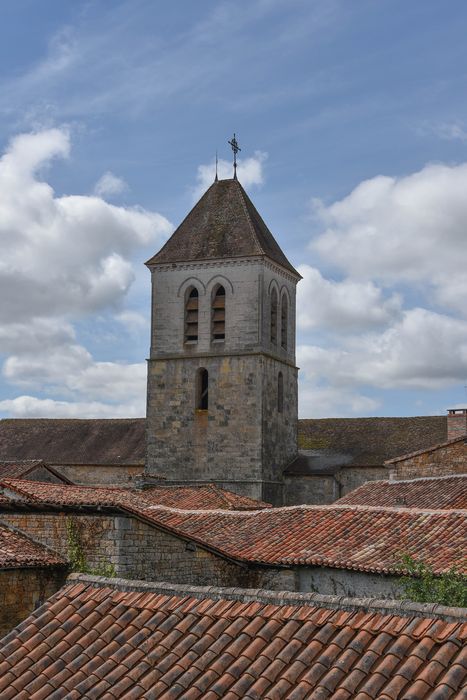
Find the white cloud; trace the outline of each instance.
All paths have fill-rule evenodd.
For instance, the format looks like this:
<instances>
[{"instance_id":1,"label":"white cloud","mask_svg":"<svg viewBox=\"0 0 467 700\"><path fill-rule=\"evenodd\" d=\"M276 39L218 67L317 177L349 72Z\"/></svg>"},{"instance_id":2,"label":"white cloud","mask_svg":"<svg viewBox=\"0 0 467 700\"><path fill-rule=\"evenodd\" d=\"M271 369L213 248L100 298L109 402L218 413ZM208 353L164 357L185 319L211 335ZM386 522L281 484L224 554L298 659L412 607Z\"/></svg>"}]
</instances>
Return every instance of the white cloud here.
<instances>
[{"instance_id":1,"label":"white cloud","mask_svg":"<svg viewBox=\"0 0 467 700\"><path fill-rule=\"evenodd\" d=\"M421 289L431 291L438 302L464 313L467 309L463 299L458 295L466 289L467 245L466 233L467 217L467 162L459 165L428 165L418 172L401 178L378 176L361 183L345 198L328 206L319 200L313 200L314 212L318 222L327 229L311 243L311 248L355 279L362 280L372 279L388 285L400 282L420 285Z\"/></svg>"},{"instance_id":2,"label":"white cloud","mask_svg":"<svg viewBox=\"0 0 467 700\"><path fill-rule=\"evenodd\" d=\"M350 388L369 386L384 389L438 389L463 382L467 376L467 322L435 313L426 309L417 308L405 312L402 319L380 333L370 333L345 337L339 346L329 348L307 345L298 347L298 362L308 380L315 382L324 379L332 386Z\"/></svg>"},{"instance_id":3,"label":"white cloud","mask_svg":"<svg viewBox=\"0 0 467 700\"><path fill-rule=\"evenodd\" d=\"M85 313L119 303L128 290L134 278L134 272L127 256L139 246L154 242L155 247L172 229L170 223L160 214L135 208L116 207L97 197L72 195L57 197L50 186L38 178L37 172L57 157L66 157L70 149L70 137L65 130L52 129L37 133L21 135L14 139L0 162L0 241L2 248L0 263L0 318L2 322L24 320L39 316L53 316L60 314Z\"/></svg>"},{"instance_id":4,"label":"white cloud","mask_svg":"<svg viewBox=\"0 0 467 700\"><path fill-rule=\"evenodd\" d=\"M363 329L385 325L400 315L402 300L399 294L393 294L385 299L381 290L370 280L363 282L348 280L338 282L323 278L319 270L308 265L302 265L297 268L303 278L297 288L297 321L298 327L305 329L316 327L330 328L338 332Z\"/></svg>"},{"instance_id":5,"label":"white cloud","mask_svg":"<svg viewBox=\"0 0 467 700\"><path fill-rule=\"evenodd\" d=\"M249 187L255 185L261 185L263 182L263 165L267 158L267 153L259 151L255 151L254 156L244 159L242 158L238 159L237 176L239 180L244 187ZM213 184L215 177L215 158L210 163L199 165L197 173L197 184L193 192L193 198L195 201ZM233 177L233 166L231 161L220 159L218 162L218 175L219 179L229 179Z\"/></svg>"},{"instance_id":6,"label":"white cloud","mask_svg":"<svg viewBox=\"0 0 467 700\"><path fill-rule=\"evenodd\" d=\"M465 143L467 142L467 129L465 125L459 122L447 122L445 123L440 123L433 126L431 130L442 139L458 141Z\"/></svg>"},{"instance_id":7,"label":"white cloud","mask_svg":"<svg viewBox=\"0 0 467 700\"><path fill-rule=\"evenodd\" d=\"M0 411L16 418L84 418L127 418L144 416L145 410L145 402L135 403L128 402L118 406L113 406L99 402L69 402L50 399L41 399L31 396L24 395L11 399L0 401Z\"/></svg>"},{"instance_id":8,"label":"white cloud","mask_svg":"<svg viewBox=\"0 0 467 700\"><path fill-rule=\"evenodd\" d=\"M99 197L118 195L128 189L128 186L125 180L115 175L110 171L106 171L97 182L94 188L94 193Z\"/></svg>"},{"instance_id":9,"label":"white cloud","mask_svg":"<svg viewBox=\"0 0 467 700\"><path fill-rule=\"evenodd\" d=\"M130 398L137 399L145 395L146 385L146 366L144 362L131 364L96 361L84 346L75 343L66 326L62 338L56 333L48 338L45 347L38 342L31 342L28 347L20 347L20 351L9 355L3 365L2 374L9 383L23 388L45 390L57 394L84 397L88 399L98 399L113 402L123 402Z\"/></svg>"},{"instance_id":10,"label":"white cloud","mask_svg":"<svg viewBox=\"0 0 467 700\"><path fill-rule=\"evenodd\" d=\"M65 129L51 129L37 133L21 135L14 139L0 162L0 242L2 253L0 260L0 350L5 356L1 376L12 386L40 393L41 397L23 396L0 403L0 410L9 411L14 415L91 415L100 416L145 415L146 363L103 362L95 360L90 352L77 341L73 320L121 304L135 276L129 255L139 247L151 243L156 247L173 228L161 214L140 209L113 206L94 196L69 195L57 197L51 187L38 176L54 158L66 158L70 150L70 137ZM136 311L120 313L120 322L142 329L142 318Z\"/></svg>"},{"instance_id":11,"label":"white cloud","mask_svg":"<svg viewBox=\"0 0 467 700\"><path fill-rule=\"evenodd\" d=\"M299 398L299 416L308 418L341 417L347 417L367 415L372 415L381 404L376 400L360 393L346 388L327 385L323 387L303 380L300 387Z\"/></svg>"},{"instance_id":12,"label":"white cloud","mask_svg":"<svg viewBox=\"0 0 467 700\"><path fill-rule=\"evenodd\" d=\"M143 331L147 331L150 325L149 319L142 313L132 310L125 310L116 315L116 319L131 333L135 333Z\"/></svg>"}]
</instances>

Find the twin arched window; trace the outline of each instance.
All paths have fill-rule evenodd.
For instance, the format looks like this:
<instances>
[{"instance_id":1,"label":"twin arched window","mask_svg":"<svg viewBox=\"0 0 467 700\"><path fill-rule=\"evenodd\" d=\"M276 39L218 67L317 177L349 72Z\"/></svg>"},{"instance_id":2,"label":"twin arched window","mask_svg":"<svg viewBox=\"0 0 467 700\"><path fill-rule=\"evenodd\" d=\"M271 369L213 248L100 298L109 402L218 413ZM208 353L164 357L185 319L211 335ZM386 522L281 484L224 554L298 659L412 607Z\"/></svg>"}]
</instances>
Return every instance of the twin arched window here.
<instances>
[{"instance_id":1,"label":"twin arched window","mask_svg":"<svg viewBox=\"0 0 467 700\"><path fill-rule=\"evenodd\" d=\"M222 285L218 285L215 289L212 297L211 312L211 340L216 341L225 341L225 304L226 294L225 289ZM188 293L185 304L185 326L184 339L185 343L198 343L199 299L199 291L193 286Z\"/></svg>"}]
</instances>

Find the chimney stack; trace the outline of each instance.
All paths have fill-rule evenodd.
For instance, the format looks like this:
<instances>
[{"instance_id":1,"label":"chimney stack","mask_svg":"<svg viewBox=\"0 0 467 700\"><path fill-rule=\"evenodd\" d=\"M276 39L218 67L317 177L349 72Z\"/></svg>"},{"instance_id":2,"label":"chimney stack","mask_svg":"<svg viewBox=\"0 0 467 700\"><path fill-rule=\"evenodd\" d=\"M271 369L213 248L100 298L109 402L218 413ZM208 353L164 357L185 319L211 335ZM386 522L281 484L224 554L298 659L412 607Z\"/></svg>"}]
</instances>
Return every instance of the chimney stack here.
<instances>
[{"instance_id":1,"label":"chimney stack","mask_svg":"<svg viewBox=\"0 0 467 700\"><path fill-rule=\"evenodd\" d=\"M448 409L447 424L447 439L450 440L466 435L467 437L467 408L458 408L454 409Z\"/></svg>"}]
</instances>

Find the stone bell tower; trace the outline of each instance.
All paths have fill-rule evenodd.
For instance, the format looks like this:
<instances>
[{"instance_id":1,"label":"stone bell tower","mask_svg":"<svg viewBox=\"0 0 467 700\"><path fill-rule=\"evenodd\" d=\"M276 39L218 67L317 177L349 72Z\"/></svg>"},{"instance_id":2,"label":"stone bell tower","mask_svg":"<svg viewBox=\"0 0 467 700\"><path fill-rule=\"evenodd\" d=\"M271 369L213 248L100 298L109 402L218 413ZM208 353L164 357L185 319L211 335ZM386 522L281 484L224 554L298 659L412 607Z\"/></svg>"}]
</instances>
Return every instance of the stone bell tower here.
<instances>
[{"instance_id":1,"label":"stone bell tower","mask_svg":"<svg viewBox=\"0 0 467 700\"><path fill-rule=\"evenodd\" d=\"M282 471L297 455L297 370L295 363L296 284L301 277L287 259L239 182L235 178L214 182L159 252L147 262L152 278L152 319L151 346L148 370L146 471L151 475L165 477L165 483L193 485L210 482L244 495L265 500L278 505L282 504Z\"/></svg>"}]
</instances>

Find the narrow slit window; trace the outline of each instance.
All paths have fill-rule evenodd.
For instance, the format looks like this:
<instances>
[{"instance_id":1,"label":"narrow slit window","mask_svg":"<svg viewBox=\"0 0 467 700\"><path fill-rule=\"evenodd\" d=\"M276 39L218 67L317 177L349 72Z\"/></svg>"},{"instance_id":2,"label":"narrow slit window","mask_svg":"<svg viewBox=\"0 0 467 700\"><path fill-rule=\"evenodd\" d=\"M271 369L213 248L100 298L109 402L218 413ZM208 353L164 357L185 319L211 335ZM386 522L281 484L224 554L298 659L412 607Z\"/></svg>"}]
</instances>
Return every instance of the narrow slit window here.
<instances>
[{"instance_id":1,"label":"narrow slit window","mask_svg":"<svg viewBox=\"0 0 467 700\"><path fill-rule=\"evenodd\" d=\"M278 305L278 300L277 293L275 289L273 289L271 295L270 321L270 340L272 345L277 345L277 327Z\"/></svg>"},{"instance_id":2,"label":"narrow slit window","mask_svg":"<svg viewBox=\"0 0 467 700\"><path fill-rule=\"evenodd\" d=\"M288 303L286 295L284 294L281 301L281 346L283 349L287 349L288 343Z\"/></svg>"},{"instance_id":3,"label":"narrow slit window","mask_svg":"<svg viewBox=\"0 0 467 700\"><path fill-rule=\"evenodd\" d=\"M199 410L208 410L209 400L209 380L208 371L204 368L200 368L197 372L196 402L196 408Z\"/></svg>"},{"instance_id":4,"label":"narrow slit window","mask_svg":"<svg viewBox=\"0 0 467 700\"><path fill-rule=\"evenodd\" d=\"M220 285L217 288L213 297L212 304L212 340L222 341L225 340L225 301L226 295L224 287Z\"/></svg>"},{"instance_id":5,"label":"narrow slit window","mask_svg":"<svg viewBox=\"0 0 467 700\"><path fill-rule=\"evenodd\" d=\"M197 288L192 288L187 298L185 309L185 342L196 343L198 340L198 319L199 297Z\"/></svg>"},{"instance_id":6,"label":"narrow slit window","mask_svg":"<svg viewBox=\"0 0 467 700\"><path fill-rule=\"evenodd\" d=\"M283 376L282 372L279 372L278 376L277 405L278 412L281 413L283 412L284 390L283 385Z\"/></svg>"}]
</instances>

